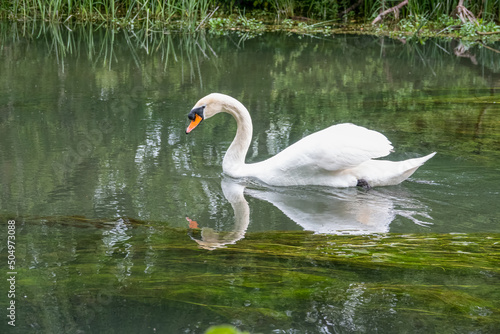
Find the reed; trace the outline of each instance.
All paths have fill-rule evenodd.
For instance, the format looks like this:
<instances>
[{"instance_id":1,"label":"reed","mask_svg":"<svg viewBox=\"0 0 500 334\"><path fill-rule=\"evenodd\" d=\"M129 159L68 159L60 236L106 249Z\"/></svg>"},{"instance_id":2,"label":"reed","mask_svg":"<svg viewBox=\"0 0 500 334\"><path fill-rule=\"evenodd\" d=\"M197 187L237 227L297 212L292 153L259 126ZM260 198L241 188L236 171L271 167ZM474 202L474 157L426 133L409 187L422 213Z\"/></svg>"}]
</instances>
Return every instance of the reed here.
<instances>
[{"instance_id":1,"label":"reed","mask_svg":"<svg viewBox=\"0 0 500 334\"><path fill-rule=\"evenodd\" d=\"M0 18L14 20L34 21L39 20L54 22L65 22L69 20L75 20L85 22L110 22L116 25L125 26L143 25L153 27L159 25L171 24L176 21L189 28L195 27L197 22L206 17L212 7L216 4L216 0L94 0L5 0L0 3Z\"/></svg>"},{"instance_id":2,"label":"reed","mask_svg":"<svg viewBox=\"0 0 500 334\"><path fill-rule=\"evenodd\" d=\"M353 19L369 22L383 10L398 4L401 0L259 0L255 1L191 0L2 0L0 4L0 18L15 20L41 20L55 22L74 20L82 22L109 22L115 25L132 27L136 25L146 26L150 29L171 24L177 25L183 29L196 30L209 14L219 8L217 15L229 15L242 12L270 17L279 22L291 18L297 18L321 20L349 20ZM402 7L398 15L389 14L383 19L387 21L425 17L432 22L444 16L454 16L459 0L428 0L422 1L410 0L407 6ZM462 3L480 20L493 22L500 20L500 0L467 0Z\"/></svg>"}]
</instances>

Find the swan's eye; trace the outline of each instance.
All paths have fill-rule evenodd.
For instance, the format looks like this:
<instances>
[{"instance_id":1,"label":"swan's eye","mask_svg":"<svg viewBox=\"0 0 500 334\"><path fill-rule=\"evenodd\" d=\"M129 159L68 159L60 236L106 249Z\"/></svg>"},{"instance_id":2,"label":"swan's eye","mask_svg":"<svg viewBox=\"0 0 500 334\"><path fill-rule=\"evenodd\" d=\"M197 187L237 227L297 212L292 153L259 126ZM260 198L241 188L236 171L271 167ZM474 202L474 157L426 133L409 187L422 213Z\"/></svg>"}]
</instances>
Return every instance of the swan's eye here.
<instances>
[{"instance_id":1,"label":"swan's eye","mask_svg":"<svg viewBox=\"0 0 500 334\"><path fill-rule=\"evenodd\" d=\"M194 108L190 111L188 115L188 119L193 120L197 119L196 118L196 115L200 116L203 120L204 118L204 108L207 106L203 105L202 106L195 108Z\"/></svg>"}]
</instances>

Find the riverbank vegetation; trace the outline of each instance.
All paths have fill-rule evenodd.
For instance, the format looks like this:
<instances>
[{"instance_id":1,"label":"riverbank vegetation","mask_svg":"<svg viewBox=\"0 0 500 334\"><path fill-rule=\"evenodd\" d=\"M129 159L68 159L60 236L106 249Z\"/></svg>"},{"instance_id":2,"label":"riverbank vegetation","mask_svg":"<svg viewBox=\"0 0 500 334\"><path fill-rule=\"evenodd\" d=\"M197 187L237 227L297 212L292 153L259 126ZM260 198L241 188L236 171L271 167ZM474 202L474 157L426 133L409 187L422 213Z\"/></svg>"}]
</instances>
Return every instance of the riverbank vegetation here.
<instances>
[{"instance_id":1,"label":"riverbank vegetation","mask_svg":"<svg viewBox=\"0 0 500 334\"><path fill-rule=\"evenodd\" d=\"M196 31L204 28L216 32L231 30L260 31L271 30L283 30L300 33L320 33L327 34L350 31L360 33L389 34L398 37L412 35L426 36L439 35L468 38L500 38L500 0L465 0L431 1L342 0L258 0L254 1L240 0L221 1L217 0L99 0L5 0L0 6L0 18L11 20L32 21L38 20L67 23L72 22L102 22L111 26L129 29L141 28L152 29L168 29L180 31Z\"/></svg>"}]
</instances>

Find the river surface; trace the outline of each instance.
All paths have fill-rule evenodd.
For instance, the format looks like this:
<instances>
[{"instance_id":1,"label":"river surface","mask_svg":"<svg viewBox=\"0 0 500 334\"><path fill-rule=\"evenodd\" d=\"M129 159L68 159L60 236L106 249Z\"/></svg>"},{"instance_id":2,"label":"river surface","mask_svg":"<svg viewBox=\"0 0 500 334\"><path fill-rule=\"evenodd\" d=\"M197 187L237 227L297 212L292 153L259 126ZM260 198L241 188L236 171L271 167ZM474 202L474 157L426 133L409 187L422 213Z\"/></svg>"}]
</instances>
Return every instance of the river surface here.
<instances>
[{"instance_id":1,"label":"river surface","mask_svg":"<svg viewBox=\"0 0 500 334\"><path fill-rule=\"evenodd\" d=\"M8 330L60 333L115 332L201 333L212 324L230 323L247 331L265 333L339 333L464 332L495 333L500 327L500 297L487 288L500 283L498 241L477 248L477 255L491 247L489 266L470 265L466 274L457 269L438 272L422 259L423 273L416 268L340 263L334 251L320 264L306 251L351 238L373 256L366 241L391 235L421 239L421 248L436 236L453 246L457 235L495 241L500 232L500 63L499 45L473 46L450 40L403 41L359 35L307 36L268 33L256 36L243 33L183 35L121 31L87 26L40 26L2 23L0 41L0 217L4 236L8 220L16 220L17 326ZM337 123L350 122L381 132L391 141L395 149L386 159L400 160L438 153L401 185L367 190L312 187L275 188L252 182L230 179L222 174L222 158L234 136L237 123L228 115L216 115L186 136L187 114L198 100L213 91L235 96L249 109L255 130L247 161L256 162L272 156L304 136ZM278 248L299 237L297 254L286 256ZM433 299L418 292L420 286L444 288ZM6 237L2 239L2 268L7 262ZM468 279L477 290L466 296ZM407 291L391 291L392 285L409 287ZM10 301L2 296L2 310Z\"/></svg>"}]
</instances>

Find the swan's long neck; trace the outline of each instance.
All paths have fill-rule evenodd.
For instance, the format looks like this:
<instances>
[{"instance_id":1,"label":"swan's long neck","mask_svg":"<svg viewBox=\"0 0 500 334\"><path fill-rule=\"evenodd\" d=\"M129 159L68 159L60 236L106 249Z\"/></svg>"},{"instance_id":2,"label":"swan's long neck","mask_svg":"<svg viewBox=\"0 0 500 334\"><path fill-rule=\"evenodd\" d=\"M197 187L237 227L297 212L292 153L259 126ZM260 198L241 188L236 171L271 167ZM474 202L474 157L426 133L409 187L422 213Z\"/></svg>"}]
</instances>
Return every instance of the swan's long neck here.
<instances>
[{"instance_id":1,"label":"swan's long neck","mask_svg":"<svg viewBox=\"0 0 500 334\"><path fill-rule=\"evenodd\" d=\"M238 176L238 170L245 165L245 158L250 145L253 131L252 122L249 112L239 101L233 99L228 103L224 104L223 109L234 117L237 123L237 130L235 138L226 152L224 157L222 166L225 173L231 176Z\"/></svg>"}]
</instances>

